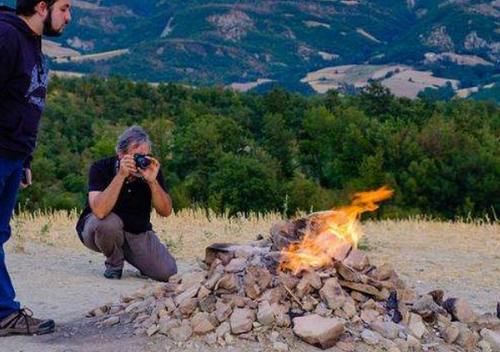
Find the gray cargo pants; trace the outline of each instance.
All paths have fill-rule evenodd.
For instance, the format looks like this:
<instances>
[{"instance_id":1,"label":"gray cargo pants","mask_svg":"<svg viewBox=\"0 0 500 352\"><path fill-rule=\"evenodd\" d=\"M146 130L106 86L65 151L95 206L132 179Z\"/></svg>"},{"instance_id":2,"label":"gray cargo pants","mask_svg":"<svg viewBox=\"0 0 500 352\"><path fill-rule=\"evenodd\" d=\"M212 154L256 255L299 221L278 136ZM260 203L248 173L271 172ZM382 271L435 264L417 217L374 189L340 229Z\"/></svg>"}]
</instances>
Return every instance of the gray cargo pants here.
<instances>
[{"instance_id":1,"label":"gray cargo pants","mask_svg":"<svg viewBox=\"0 0 500 352\"><path fill-rule=\"evenodd\" d=\"M148 231L138 234L129 233L123 230L123 223L120 217L113 213L111 213L103 219L98 219L95 215L91 214L86 218L82 237L85 246L90 249L104 254L106 258L105 263L107 269L122 269L125 260L135 267L140 270L142 274L159 281L167 281L169 277L177 273L177 268L175 260L153 231Z\"/></svg>"}]
</instances>

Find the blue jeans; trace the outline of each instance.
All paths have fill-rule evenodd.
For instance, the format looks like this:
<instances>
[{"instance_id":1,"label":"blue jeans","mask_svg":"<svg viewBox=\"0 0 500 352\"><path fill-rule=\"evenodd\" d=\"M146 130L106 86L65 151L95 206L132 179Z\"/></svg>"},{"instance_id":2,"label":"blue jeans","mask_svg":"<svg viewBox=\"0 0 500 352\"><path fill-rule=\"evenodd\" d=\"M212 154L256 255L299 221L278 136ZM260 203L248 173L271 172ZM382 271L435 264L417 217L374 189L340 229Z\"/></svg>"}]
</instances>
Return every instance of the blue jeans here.
<instances>
[{"instance_id":1,"label":"blue jeans","mask_svg":"<svg viewBox=\"0 0 500 352\"><path fill-rule=\"evenodd\" d=\"M21 179L23 170L23 160L13 160L0 157L0 319L5 317L20 309L20 304L15 301L15 291L6 267L4 245L11 236L11 229L9 223L15 206L17 193Z\"/></svg>"}]
</instances>

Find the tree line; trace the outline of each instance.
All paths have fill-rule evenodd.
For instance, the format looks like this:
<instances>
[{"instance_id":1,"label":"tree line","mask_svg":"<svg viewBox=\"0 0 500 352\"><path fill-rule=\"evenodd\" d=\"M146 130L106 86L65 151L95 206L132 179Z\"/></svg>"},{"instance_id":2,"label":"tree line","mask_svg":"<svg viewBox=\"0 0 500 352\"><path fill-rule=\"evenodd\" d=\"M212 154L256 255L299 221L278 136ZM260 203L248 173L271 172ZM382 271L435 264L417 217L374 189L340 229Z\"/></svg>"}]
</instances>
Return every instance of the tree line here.
<instances>
[{"instance_id":1,"label":"tree line","mask_svg":"<svg viewBox=\"0 0 500 352\"><path fill-rule=\"evenodd\" d=\"M34 179L33 186L21 192L20 207L28 210L81 208L85 205L88 168L93 161L113 154L117 136L131 124L139 124L152 136L154 154L160 161L176 209L201 207L232 215L240 213L278 211L291 216L298 210L313 211L328 209L347 202L353 193L387 185L395 190L395 196L375 215L379 217L404 217L421 214L442 218L497 216L500 206L500 107L494 103L463 100L437 101L423 97L416 100L395 97L384 87L374 83L357 96L341 96L333 90L322 96L304 96L277 88L263 94L235 92L218 87L193 88L172 84L149 85L115 77L107 78L88 77L80 79L52 79L49 89L47 106L41 123L39 143L32 164Z\"/></svg>"}]
</instances>

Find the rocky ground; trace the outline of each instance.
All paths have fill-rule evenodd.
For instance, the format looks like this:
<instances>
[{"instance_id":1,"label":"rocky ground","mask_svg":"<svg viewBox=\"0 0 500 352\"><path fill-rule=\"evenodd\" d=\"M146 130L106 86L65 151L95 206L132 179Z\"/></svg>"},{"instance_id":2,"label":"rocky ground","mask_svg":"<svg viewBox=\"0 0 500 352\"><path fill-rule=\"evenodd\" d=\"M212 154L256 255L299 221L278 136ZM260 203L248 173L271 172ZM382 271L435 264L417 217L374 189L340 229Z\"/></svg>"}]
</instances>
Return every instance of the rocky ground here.
<instances>
[{"instance_id":1,"label":"rocky ground","mask_svg":"<svg viewBox=\"0 0 500 352\"><path fill-rule=\"evenodd\" d=\"M120 296L131 294L149 282L139 277L134 269L128 266L122 281L109 281L102 277L102 257L81 247L61 248L31 241L24 244L24 251L19 252L12 244L7 247L7 261L20 301L25 305L33 309L36 315L53 318L57 324L56 332L50 335L30 337L6 337L1 340L0 351L18 352L43 351L198 351L243 351L265 350L260 344L238 339L233 344L223 347L210 347L198 338L179 345L166 337L158 334L152 337L133 335L133 327L120 325L102 329L95 324L95 318L84 318L88 311L103 304L120 301ZM364 249L375 264L390 262L405 281L420 292L426 292L431 289L441 288L449 295L466 298L478 312L493 312L500 298L498 294L500 287L500 234L498 226L480 226L423 222L398 222L370 223L365 226L368 240L364 244ZM288 344L291 350L306 351L318 350L300 341L290 334L279 337ZM194 261L182 260L179 266L181 272L188 272L196 265ZM338 347L329 350L339 352Z\"/></svg>"}]
</instances>

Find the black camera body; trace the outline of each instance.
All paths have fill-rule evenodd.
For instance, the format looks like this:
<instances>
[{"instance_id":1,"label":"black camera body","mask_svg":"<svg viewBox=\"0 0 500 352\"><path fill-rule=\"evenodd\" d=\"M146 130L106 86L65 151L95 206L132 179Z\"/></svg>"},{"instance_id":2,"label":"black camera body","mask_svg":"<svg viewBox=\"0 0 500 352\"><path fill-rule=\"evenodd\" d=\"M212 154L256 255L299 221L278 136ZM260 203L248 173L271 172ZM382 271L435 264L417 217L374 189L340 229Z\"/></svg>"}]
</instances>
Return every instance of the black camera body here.
<instances>
[{"instance_id":1,"label":"black camera body","mask_svg":"<svg viewBox=\"0 0 500 352\"><path fill-rule=\"evenodd\" d=\"M151 163L151 161L146 155L142 154L134 154L134 161L137 168L142 169L146 169Z\"/></svg>"}]
</instances>

